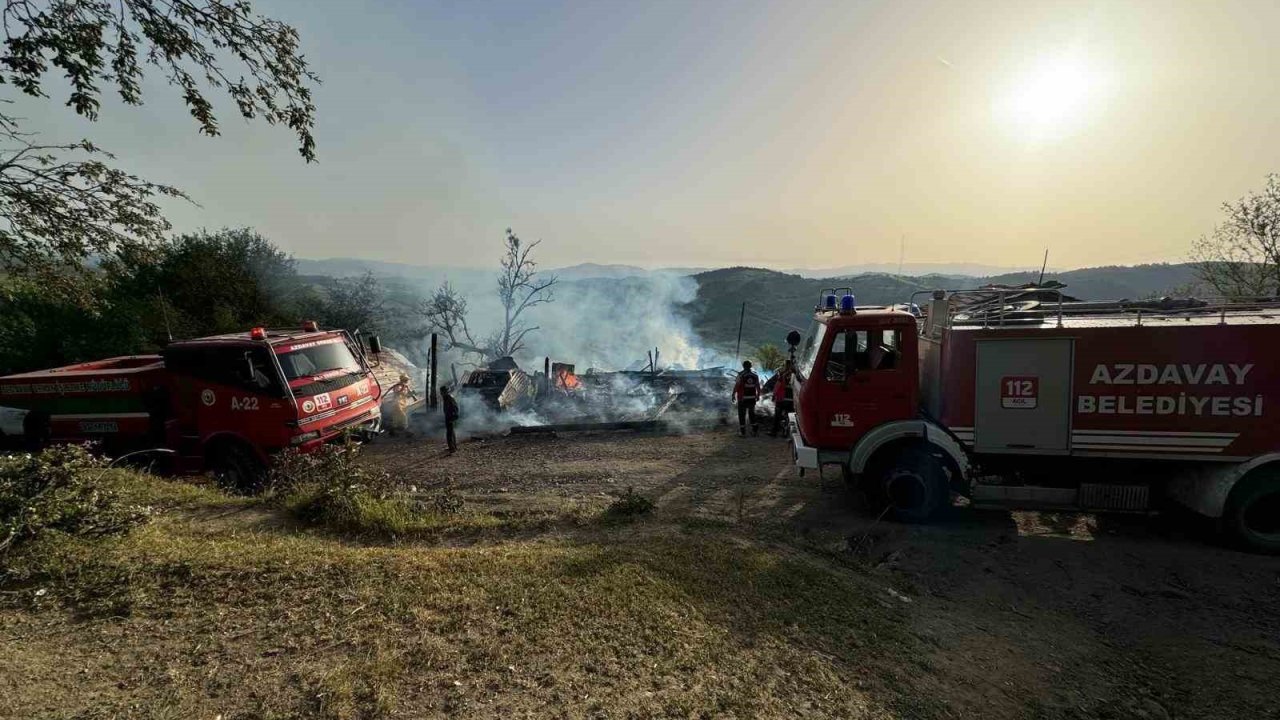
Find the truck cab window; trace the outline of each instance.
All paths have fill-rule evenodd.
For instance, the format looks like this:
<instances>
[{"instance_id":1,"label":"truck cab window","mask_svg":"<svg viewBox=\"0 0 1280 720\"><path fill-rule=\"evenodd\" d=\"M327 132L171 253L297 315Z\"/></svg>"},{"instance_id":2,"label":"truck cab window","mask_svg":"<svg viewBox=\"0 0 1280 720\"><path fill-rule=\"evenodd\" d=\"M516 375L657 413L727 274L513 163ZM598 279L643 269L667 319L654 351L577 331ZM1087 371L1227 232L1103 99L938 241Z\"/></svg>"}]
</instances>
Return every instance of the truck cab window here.
<instances>
[{"instance_id":1,"label":"truck cab window","mask_svg":"<svg viewBox=\"0 0 1280 720\"><path fill-rule=\"evenodd\" d=\"M843 381L851 371L867 369L867 353L868 341L867 332L862 330L841 330L833 337L827 361L825 373L828 380L835 381Z\"/></svg>"},{"instance_id":2,"label":"truck cab window","mask_svg":"<svg viewBox=\"0 0 1280 720\"><path fill-rule=\"evenodd\" d=\"M850 330L840 330L833 338L828 355L825 373L826 379L832 381L843 381L848 373L897 369L899 365L901 338L901 330Z\"/></svg>"},{"instance_id":3,"label":"truck cab window","mask_svg":"<svg viewBox=\"0 0 1280 720\"><path fill-rule=\"evenodd\" d=\"M900 356L901 330L877 330L871 332L868 340L867 361L869 370L892 370L898 368L898 360Z\"/></svg>"},{"instance_id":4,"label":"truck cab window","mask_svg":"<svg viewBox=\"0 0 1280 720\"><path fill-rule=\"evenodd\" d=\"M259 347L255 347L245 353L246 369L245 377L240 378L241 384L250 389L275 395L281 394L277 371L266 349Z\"/></svg>"},{"instance_id":5,"label":"truck cab window","mask_svg":"<svg viewBox=\"0 0 1280 720\"><path fill-rule=\"evenodd\" d=\"M282 394L278 374L265 349L260 347L217 346L185 348L165 352L165 365L176 373L190 376L205 382L238 388L251 392L278 395Z\"/></svg>"},{"instance_id":6,"label":"truck cab window","mask_svg":"<svg viewBox=\"0 0 1280 720\"><path fill-rule=\"evenodd\" d=\"M833 336L825 367L825 378L829 381L841 381L846 378L847 370L847 339L845 331L839 331Z\"/></svg>"}]
</instances>

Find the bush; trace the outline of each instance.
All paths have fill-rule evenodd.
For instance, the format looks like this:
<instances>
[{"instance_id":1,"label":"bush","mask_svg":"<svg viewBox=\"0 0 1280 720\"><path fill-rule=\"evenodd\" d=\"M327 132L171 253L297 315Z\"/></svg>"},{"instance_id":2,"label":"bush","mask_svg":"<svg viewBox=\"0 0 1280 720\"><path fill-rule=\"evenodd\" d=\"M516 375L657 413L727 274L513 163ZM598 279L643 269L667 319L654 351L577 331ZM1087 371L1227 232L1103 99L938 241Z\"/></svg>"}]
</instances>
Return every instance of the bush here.
<instances>
[{"instance_id":1,"label":"bush","mask_svg":"<svg viewBox=\"0 0 1280 720\"><path fill-rule=\"evenodd\" d=\"M126 502L105 480L106 463L83 446L61 445L49 448L36 455L0 455L0 554L7 553L50 532L58 532L76 536L97 537L123 533L147 520L151 514L151 508Z\"/></svg>"},{"instance_id":2,"label":"bush","mask_svg":"<svg viewBox=\"0 0 1280 720\"><path fill-rule=\"evenodd\" d=\"M632 487L628 487L626 493L609 505L605 512L607 516L614 518L630 518L650 513L655 507L654 501L645 496L635 493Z\"/></svg>"},{"instance_id":3,"label":"bush","mask_svg":"<svg viewBox=\"0 0 1280 720\"><path fill-rule=\"evenodd\" d=\"M267 491L302 521L340 532L386 535L400 535L411 529L421 511L408 501L386 472L371 468L359 462L359 446L350 443L343 445L325 445L310 455L288 450L276 457L267 479Z\"/></svg>"}]
</instances>

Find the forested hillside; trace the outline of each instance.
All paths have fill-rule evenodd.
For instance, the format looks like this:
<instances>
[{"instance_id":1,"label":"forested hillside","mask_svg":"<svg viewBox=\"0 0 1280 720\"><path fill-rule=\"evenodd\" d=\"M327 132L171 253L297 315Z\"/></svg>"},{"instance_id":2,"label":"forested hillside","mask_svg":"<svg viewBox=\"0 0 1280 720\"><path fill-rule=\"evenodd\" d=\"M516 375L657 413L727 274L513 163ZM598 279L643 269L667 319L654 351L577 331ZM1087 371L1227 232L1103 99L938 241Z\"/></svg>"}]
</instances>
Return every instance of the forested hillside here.
<instances>
[{"instance_id":1,"label":"forested hillside","mask_svg":"<svg viewBox=\"0 0 1280 720\"><path fill-rule=\"evenodd\" d=\"M808 325L811 312L823 288L851 286L860 305L879 305L908 301L913 292L941 288L953 289L975 287L991 283L1016 285L1036 281L1039 273L1014 273L983 278L937 275L906 277L875 273L839 278L807 279L797 275L757 268L735 267L704 272L693 276L698 283L697 298L683 308L695 329L707 344L731 350L737 342L739 315L743 314L742 351L766 343L781 344L790 328L804 329ZM1171 293L1195 284L1195 267L1190 264L1153 264L1134 266L1112 266L1047 273L1045 279L1066 283L1070 295L1082 299L1134 299Z\"/></svg>"}]
</instances>

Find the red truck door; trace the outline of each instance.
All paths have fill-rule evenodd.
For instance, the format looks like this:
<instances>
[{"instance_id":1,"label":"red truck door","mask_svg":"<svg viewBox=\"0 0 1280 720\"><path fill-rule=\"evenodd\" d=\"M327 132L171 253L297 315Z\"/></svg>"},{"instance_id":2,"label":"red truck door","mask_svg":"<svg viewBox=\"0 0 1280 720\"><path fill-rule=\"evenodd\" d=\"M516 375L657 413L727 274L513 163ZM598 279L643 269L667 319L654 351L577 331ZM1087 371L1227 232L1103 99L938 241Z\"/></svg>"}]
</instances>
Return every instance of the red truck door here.
<instances>
[{"instance_id":1,"label":"red truck door","mask_svg":"<svg viewBox=\"0 0 1280 720\"><path fill-rule=\"evenodd\" d=\"M180 452L187 455L197 452L201 443L217 433L230 433L248 441L261 451L271 450L287 442L287 422L295 418L296 414L286 399L282 382L265 346L214 345L171 348L165 353L166 367L172 375L174 422L173 432L180 442Z\"/></svg>"},{"instance_id":2,"label":"red truck door","mask_svg":"<svg viewBox=\"0 0 1280 720\"><path fill-rule=\"evenodd\" d=\"M847 327L828 331L826 351L820 354L826 359L810 379L822 384L820 391L809 396L818 403L816 414L822 446L850 447L869 430L883 423L915 416L915 377L914 346L905 347L903 343L914 343L915 338L898 328L880 327L862 328Z\"/></svg>"}]
</instances>

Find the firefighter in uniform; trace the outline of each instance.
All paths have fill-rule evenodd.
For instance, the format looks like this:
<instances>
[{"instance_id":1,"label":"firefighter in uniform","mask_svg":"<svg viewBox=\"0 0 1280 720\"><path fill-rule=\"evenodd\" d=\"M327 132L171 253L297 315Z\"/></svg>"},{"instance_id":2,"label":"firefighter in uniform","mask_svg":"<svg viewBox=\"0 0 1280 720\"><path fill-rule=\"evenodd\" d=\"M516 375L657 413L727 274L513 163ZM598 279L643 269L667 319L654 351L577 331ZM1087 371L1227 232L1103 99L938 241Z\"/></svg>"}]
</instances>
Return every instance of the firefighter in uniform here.
<instances>
[{"instance_id":1,"label":"firefighter in uniform","mask_svg":"<svg viewBox=\"0 0 1280 720\"><path fill-rule=\"evenodd\" d=\"M776 437L781 429L785 435L787 429L784 425L787 421L787 415L794 410L790 380L792 372L792 362L788 360L783 368L772 379L773 387L774 417L770 437Z\"/></svg>"},{"instance_id":2,"label":"firefighter in uniform","mask_svg":"<svg viewBox=\"0 0 1280 720\"><path fill-rule=\"evenodd\" d=\"M746 437L747 419L749 415L752 434L758 435L758 423L755 410L760 390L760 379L752 370L752 365L750 361L744 361L742 371L738 376L733 392L733 398L736 402L741 436Z\"/></svg>"},{"instance_id":3,"label":"firefighter in uniform","mask_svg":"<svg viewBox=\"0 0 1280 720\"><path fill-rule=\"evenodd\" d=\"M387 421L389 434L394 435L398 432L408 432L408 417L407 410L409 405L418 398L412 387L410 379L406 374L400 374L397 383L389 389L388 393L391 397L390 412L387 417Z\"/></svg>"}]
</instances>

